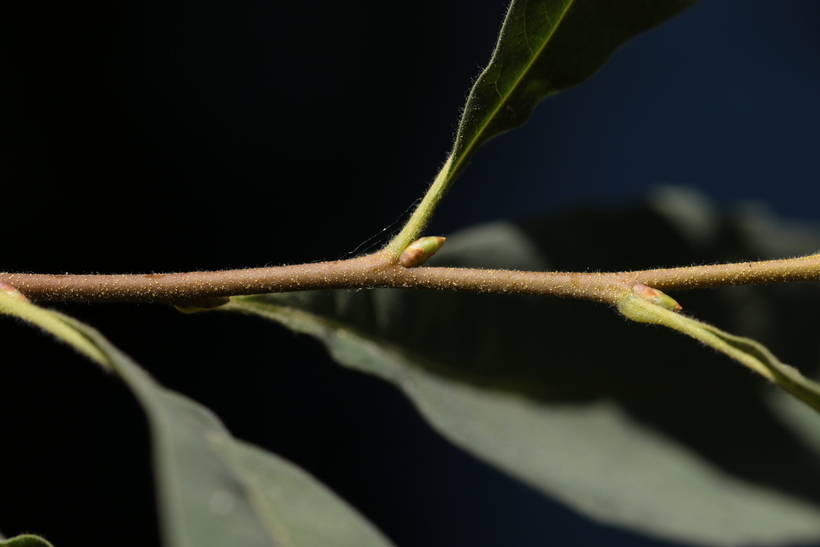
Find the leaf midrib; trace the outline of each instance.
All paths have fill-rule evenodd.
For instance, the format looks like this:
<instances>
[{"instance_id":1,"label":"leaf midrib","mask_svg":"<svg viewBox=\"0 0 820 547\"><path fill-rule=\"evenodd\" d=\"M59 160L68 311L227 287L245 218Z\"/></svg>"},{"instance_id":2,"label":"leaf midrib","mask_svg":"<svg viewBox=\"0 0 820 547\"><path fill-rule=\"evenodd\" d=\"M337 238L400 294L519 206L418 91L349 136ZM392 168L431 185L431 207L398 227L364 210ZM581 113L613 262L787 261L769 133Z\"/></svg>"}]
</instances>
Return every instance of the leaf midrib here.
<instances>
[{"instance_id":1,"label":"leaf midrib","mask_svg":"<svg viewBox=\"0 0 820 547\"><path fill-rule=\"evenodd\" d=\"M495 118L497 114L506 103L533 66L548 45L562 23L566 15L574 4L576 0L569 0L560 14L557 21L549 32L536 52L531 56L529 61L525 67L511 85L496 106L485 119L476 134L463 149L463 152L452 167L451 172L456 174L466 158L470 156L487 128ZM495 59L494 55L485 71L491 66ZM503 37L499 36L498 43L500 43Z\"/></svg>"}]
</instances>

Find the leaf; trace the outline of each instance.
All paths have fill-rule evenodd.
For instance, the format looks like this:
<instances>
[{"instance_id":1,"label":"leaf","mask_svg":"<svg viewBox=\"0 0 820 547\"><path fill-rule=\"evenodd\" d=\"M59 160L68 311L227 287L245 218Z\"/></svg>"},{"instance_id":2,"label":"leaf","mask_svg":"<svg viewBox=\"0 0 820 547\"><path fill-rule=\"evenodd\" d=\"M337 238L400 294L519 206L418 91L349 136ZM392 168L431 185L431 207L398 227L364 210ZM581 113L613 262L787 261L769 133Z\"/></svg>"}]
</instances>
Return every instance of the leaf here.
<instances>
[{"instance_id":1,"label":"leaf","mask_svg":"<svg viewBox=\"0 0 820 547\"><path fill-rule=\"evenodd\" d=\"M465 167L473 153L491 138L525 123L538 102L551 95L580 83L596 72L616 49L631 38L672 17L694 4L697 0L513 0L510 5L489 63L476 80L470 92L460 120L453 149L419 205L401 231L385 248L397 257L419 235L448 188Z\"/></svg>"},{"instance_id":2,"label":"leaf","mask_svg":"<svg viewBox=\"0 0 820 547\"><path fill-rule=\"evenodd\" d=\"M223 438L215 438L213 445L247 482L253 500L270 529L275 530L288 540L283 545L308 546L338 545L361 546L387 546L391 543L368 524L339 498L298 467L255 446L238 441L228 442Z\"/></svg>"},{"instance_id":3,"label":"leaf","mask_svg":"<svg viewBox=\"0 0 820 547\"><path fill-rule=\"evenodd\" d=\"M694 4L697 0L621 0L614 2L607 0L514 0L510 5L491 59L476 81L469 95L458 129L453 154L452 170L456 175L477 148L493 137L525 123L537 103L548 96L581 83L599 69L616 49L631 38L668 19Z\"/></svg>"},{"instance_id":4,"label":"leaf","mask_svg":"<svg viewBox=\"0 0 820 547\"><path fill-rule=\"evenodd\" d=\"M24 534L8 539L4 539L0 536L0 547L53 547L52 544L41 537L29 534Z\"/></svg>"},{"instance_id":5,"label":"leaf","mask_svg":"<svg viewBox=\"0 0 820 547\"><path fill-rule=\"evenodd\" d=\"M92 328L61 314L15 299L0 290L0 311L20 317L50 331L82 352L89 355L120 377L131 389L148 415L152 438L162 531L165 545L169 547L198 547L234 545L267 547L328 545L351 546L385 546L391 544L380 533L333 493L301 469L264 450L234 439L215 416L206 408L157 384L149 375Z\"/></svg>"},{"instance_id":6,"label":"leaf","mask_svg":"<svg viewBox=\"0 0 820 547\"><path fill-rule=\"evenodd\" d=\"M711 325L696 320L662 307L634 294L629 294L618 305L618 310L627 318L639 322L662 325L681 332L722 352L785 390L820 413L820 384L803 376L796 368L781 363L766 347L750 339L733 335L722 331Z\"/></svg>"},{"instance_id":7,"label":"leaf","mask_svg":"<svg viewBox=\"0 0 820 547\"><path fill-rule=\"evenodd\" d=\"M820 540L820 447L774 405L777 393L726 359L662 329L651 333L613 317L610 309L584 302L528 297L386 290L297 293L234 298L226 308L258 315L319 339L339 363L383 378L401 388L432 426L451 441L539 490L596 519L673 540L708 545L784 544ZM683 224L707 217L674 210L687 201L675 193L661 204L624 213L584 212L558 219L519 226L503 223L483 227L452 237L431 262L444 266L579 269L579 263L594 269L642 268L670 261L717 260L728 252L765 256L754 241L746 241L740 224L721 219L691 236ZM778 331L792 350L804 348L804 362L817 363L816 333L820 323L814 315L794 311L818 309L820 297L811 286L755 287L685 294L684 307L743 325L746 331ZM623 246L636 233L642 234L642 246ZM668 255L649 255L646 249L675 250ZM820 247L816 232L805 244ZM540 249L553 249L551 258Z\"/></svg>"}]
</instances>

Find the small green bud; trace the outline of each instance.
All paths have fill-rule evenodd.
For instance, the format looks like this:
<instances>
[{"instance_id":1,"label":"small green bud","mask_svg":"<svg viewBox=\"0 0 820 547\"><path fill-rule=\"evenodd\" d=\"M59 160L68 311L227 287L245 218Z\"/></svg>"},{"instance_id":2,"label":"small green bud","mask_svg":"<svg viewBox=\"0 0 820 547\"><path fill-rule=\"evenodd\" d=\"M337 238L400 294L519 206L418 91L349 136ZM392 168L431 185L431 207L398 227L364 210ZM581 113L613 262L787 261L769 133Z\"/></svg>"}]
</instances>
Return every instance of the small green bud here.
<instances>
[{"instance_id":1,"label":"small green bud","mask_svg":"<svg viewBox=\"0 0 820 547\"><path fill-rule=\"evenodd\" d=\"M409 245L402 253L399 258L400 264L408 269L423 264L440 249L447 238L435 236L430 236L418 239Z\"/></svg>"},{"instance_id":2,"label":"small green bud","mask_svg":"<svg viewBox=\"0 0 820 547\"><path fill-rule=\"evenodd\" d=\"M0 282L0 289L10 296L18 300L29 301L29 299L22 293L10 284L4 282Z\"/></svg>"},{"instance_id":3,"label":"small green bud","mask_svg":"<svg viewBox=\"0 0 820 547\"><path fill-rule=\"evenodd\" d=\"M632 287L632 290L639 296L665 309L677 312L683 308L679 303L669 296L661 291L639 283Z\"/></svg>"}]
</instances>

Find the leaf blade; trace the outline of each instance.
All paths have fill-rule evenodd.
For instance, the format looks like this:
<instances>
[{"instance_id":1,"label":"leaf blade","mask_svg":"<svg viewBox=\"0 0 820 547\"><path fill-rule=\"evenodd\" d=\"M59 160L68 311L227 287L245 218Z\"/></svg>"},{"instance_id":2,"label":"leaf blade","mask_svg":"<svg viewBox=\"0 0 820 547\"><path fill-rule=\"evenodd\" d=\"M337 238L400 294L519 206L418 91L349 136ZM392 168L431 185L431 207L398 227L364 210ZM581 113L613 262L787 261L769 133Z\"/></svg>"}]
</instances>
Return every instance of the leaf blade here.
<instances>
[{"instance_id":1,"label":"leaf blade","mask_svg":"<svg viewBox=\"0 0 820 547\"><path fill-rule=\"evenodd\" d=\"M410 291L378 290L357 292L300 293L234 298L228 309L240 307L320 340L339 363L383 378L400 387L430 424L455 444L543 492L596 519L678 541L712 545L781 544L816 541L820 536L820 451L809 447L800 433L770 408L768 398L776 393L738 367L726 366L725 358L663 329L653 334L612 317L611 310L581 302L523 297ZM522 227L503 222L451 237L433 261L443 266L575 270L585 267L615 271L673 260L721 261L718 253L742 253L765 257L784 249L728 246L735 229L728 221L708 237L695 237L671 210L667 221L651 211L640 209L626 213L581 214ZM747 307L760 310L757 318L780 327L791 336L814 332L820 325L811 313L799 330L764 305L776 301L786 309L816 309L820 298L807 286L747 288L741 320L754 327ZM731 307L715 292L688 293L687 307L706 298L711 310ZM645 245L625 248L622 242L642 233ZM647 256L646 249L675 249L668 257ZM810 249L820 247L820 233L805 238ZM670 205L694 204L670 195ZM788 253L802 253L806 249L788 248Z\"/></svg>"},{"instance_id":2,"label":"leaf blade","mask_svg":"<svg viewBox=\"0 0 820 547\"><path fill-rule=\"evenodd\" d=\"M15 299L0 290L0 313L17 316L50 332L120 377L132 391L147 414L152 438L160 518L164 544L170 547L200 547L234 545L253 547L292 547L313 545L318 536L312 518L318 511L331 516L321 531L339 546L387 547L391 544L381 533L336 495L298 467L262 449L234 439L210 410L181 395L163 387L94 329L67 316ZM281 481L288 487L282 492L277 481Z\"/></svg>"},{"instance_id":3,"label":"leaf blade","mask_svg":"<svg viewBox=\"0 0 820 547\"><path fill-rule=\"evenodd\" d=\"M546 0L539 2L515 0L510 5L489 63L479 76L472 88L459 124L453 154L452 172L457 175L474 151L491 138L525 123L538 102L551 95L580 83L596 72L616 49L631 38L668 19L694 4L697 0L666 0L651 2L628 0L615 3L592 0Z\"/></svg>"},{"instance_id":4,"label":"leaf blade","mask_svg":"<svg viewBox=\"0 0 820 547\"><path fill-rule=\"evenodd\" d=\"M438 204L479 147L494 137L525 123L538 102L551 95L580 83L596 72L616 49L631 38L668 19L694 4L698 0L621 0L614 2L607 0L512 0L506 15L489 62L473 84L460 118L453 147L422 200L398 235L387 245L386 250L397 257L413 241L418 238Z\"/></svg>"},{"instance_id":5,"label":"leaf blade","mask_svg":"<svg viewBox=\"0 0 820 547\"><path fill-rule=\"evenodd\" d=\"M714 545L736 545L739 538L776 542L786 538L801 540L820 538L820 512L812 505L784 495L770 493L759 487L733 478L630 420L622 410L603 401L575 409L554 410L522 397L431 374L404 351L333 320L287 306L271 304L271 298L243 297L226 308L265 316L293 330L320 338L337 362L387 379L405 392L429 423L452 442L525 482L575 508L601 520L656 535ZM603 489L620 494L609 500L594 493ZM639 483L643 499L636 499L627 494ZM640 479L648 472L655 478L648 484ZM610 458L609 451L626 456L620 459ZM703 500L717 497L719 501L704 505ZM582 465L566 466L570 462L585 461ZM553 466L562 468L560 472L547 468Z\"/></svg>"}]
</instances>

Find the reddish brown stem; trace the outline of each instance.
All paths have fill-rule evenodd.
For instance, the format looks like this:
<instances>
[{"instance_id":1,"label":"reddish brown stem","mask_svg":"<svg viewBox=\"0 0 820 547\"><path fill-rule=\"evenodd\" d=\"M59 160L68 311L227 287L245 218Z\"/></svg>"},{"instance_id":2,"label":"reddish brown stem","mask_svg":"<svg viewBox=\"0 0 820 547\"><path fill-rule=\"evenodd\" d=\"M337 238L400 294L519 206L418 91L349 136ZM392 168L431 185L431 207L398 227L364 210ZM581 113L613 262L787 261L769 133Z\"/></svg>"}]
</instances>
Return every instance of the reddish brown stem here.
<instances>
[{"instance_id":1,"label":"reddish brown stem","mask_svg":"<svg viewBox=\"0 0 820 547\"><path fill-rule=\"evenodd\" d=\"M675 290L757 284L814 281L820 280L820 253L796 258L750 262L698 266L625 272L619 275L662 290Z\"/></svg>"},{"instance_id":2,"label":"reddish brown stem","mask_svg":"<svg viewBox=\"0 0 820 547\"><path fill-rule=\"evenodd\" d=\"M89 275L65 275L0 273L0 283L7 283L35 301L144 302L183 304L213 297L320 289L341 289L387 287L562 296L610 302L626 288L638 283L664 290L819 280L820 276L820 255L781 260L611 273L526 272L520 271L430 267L404 268L388 253L377 253L353 259L288 266L236 270L159 274Z\"/></svg>"}]
</instances>

